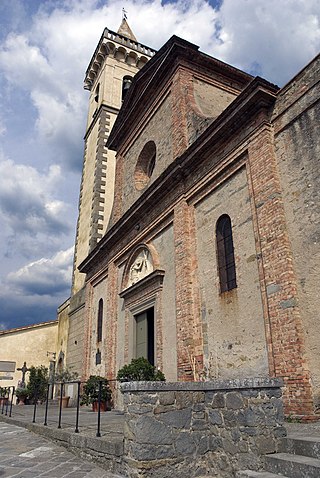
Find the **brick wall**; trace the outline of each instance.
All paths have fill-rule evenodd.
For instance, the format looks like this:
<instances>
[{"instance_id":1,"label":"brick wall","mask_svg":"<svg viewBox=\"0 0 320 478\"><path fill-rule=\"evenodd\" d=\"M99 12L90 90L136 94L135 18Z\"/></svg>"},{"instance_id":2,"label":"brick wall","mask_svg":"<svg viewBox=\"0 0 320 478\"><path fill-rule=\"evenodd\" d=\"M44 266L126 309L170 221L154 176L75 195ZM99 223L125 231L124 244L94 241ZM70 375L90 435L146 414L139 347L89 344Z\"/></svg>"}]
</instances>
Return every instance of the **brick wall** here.
<instances>
[{"instance_id":1,"label":"brick wall","mask_svg":"<svg viewBox=\"0 0 320 478\"><path fill-rule=\"evenodd\" d=\"M270 322L271 336L270 335L272 355L270 362L275 368L269 372L283 378L286 386L284 393L285 407L286 413L302 415L313 415L313 404L309 370L306 363L305 347L300 310L297 298L297 286L292 255L287 229L278 169L274 152L272 130L266 125L260 129L259 134L250 142L249 151L249 160L253 195L259 232L263 267L262 271L267 293L268 309L265 319Z\"/></svg>"}]
</instances>

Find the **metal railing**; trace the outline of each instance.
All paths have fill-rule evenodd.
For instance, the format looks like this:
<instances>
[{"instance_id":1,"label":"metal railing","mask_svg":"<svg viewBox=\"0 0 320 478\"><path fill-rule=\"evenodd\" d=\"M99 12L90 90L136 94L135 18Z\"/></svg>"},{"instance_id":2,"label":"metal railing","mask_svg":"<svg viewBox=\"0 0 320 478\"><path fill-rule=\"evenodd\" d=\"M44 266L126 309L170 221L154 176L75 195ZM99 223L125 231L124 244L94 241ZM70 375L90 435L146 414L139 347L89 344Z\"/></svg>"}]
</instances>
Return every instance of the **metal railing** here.
<instances>
[{"instance_id":1,"label":"metal railing","mask_svg":"<svg viewBox=\"0 0 320 478\"><path fill-rule=\"evenodd\" d=\"M15 386L10 386L8 387L4 387L4 392L1 397L0 395L1 405L1 414L7 416L8 416L8 408L9 410L9 417L13 416L12 415L12 409L13 399L15 392ZM10 393L11 395L11 401L10 398Z\"/></svg>"},{"instance_id":2,"label":"metal railing","mask_svg":"<svg viewBox=\"0 0 320 478\"><path fill-rule=\"evenodd\" d=\"M81 395L82 387L88 382L84 382L75 380L72 381L48 383L47 385L45 402L44 419L43 425L48 427L48 422L50 407L50 394L52 387L58 387L59 410L58 411L58 429L62 429L63 413L63 403L64 391L67 384L74 384L76 387L76 395L75 399L76 405L69 408L76 408L75 419L75 427L74 432L79 433L80 410L81 400ZM1 409L1 413L12 418L12 407L15 394L15 387L6 387L4 397L0 397L2 400ZM101 437L101 426L102 396L102 388L103 380L98 381L97 394L97 414L96 433L96 437ZM36 390L34 397L32 423L36 423L37 417L37 412L39 405L39 399L40 395L39 390ZM117 380L109 380L109 382L117 382Z\"/></svg>"}]
</instances>

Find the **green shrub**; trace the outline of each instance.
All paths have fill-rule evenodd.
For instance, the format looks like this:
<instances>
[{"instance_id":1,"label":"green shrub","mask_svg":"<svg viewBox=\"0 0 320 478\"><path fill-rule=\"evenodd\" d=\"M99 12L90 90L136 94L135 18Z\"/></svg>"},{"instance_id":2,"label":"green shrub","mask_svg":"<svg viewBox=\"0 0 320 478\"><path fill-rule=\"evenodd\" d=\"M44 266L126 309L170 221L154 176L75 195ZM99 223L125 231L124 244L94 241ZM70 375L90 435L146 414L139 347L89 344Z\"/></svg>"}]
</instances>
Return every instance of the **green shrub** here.
<instances>
[{"instance_id":1,"label":"green shrub","mask_svg":"<svg viewBox=\"0 0 320 478\"><path fill-rule=\"evenodd\" d=\"M15 394L17 398L24 400L28 398L28 389L26 388L21 388L19 387L15 389Z\"/></svg>"},{"instance_id":2,"label":"green shrub","mask_svg":"<svg viewBox=\"0 0 320 478\"><path fill-rule=\"evenodd\" d=\"M131 363L122 367L118 372L117 379L122 382L135 381L165 381L165 377L163 373L151 364L147 359L141 357L136 359L132 359Z\"/></svg>"},{"instance_id":3,"label":"green shrub","mask_svg":"<svg viewBox=\"0 0 320 478\"><path fill-rule=\"evenodd\" d=\"M107 379L100 376L94 375L90 375L90 376L83 389L83 393L81 397L81 405L88 405L98 401L99 391L99 382L101 381L102 384L101 389L101 402L105 402L111 399L112 394Z\"/></svg>"},{"instance_id":4,"label":"green shrub","mask_svg":"<svg viewBox=\"0 0 320 478\"><path fill-rule=\"evenodd\" d=\"M38 400L43 401L46 399L48 382L49 382L48 372L48 368L42 365L37 367L31 366L29 374L29 380L26 388L28 393L29 400L33 401Z\"/></svg>"}]
</instances>

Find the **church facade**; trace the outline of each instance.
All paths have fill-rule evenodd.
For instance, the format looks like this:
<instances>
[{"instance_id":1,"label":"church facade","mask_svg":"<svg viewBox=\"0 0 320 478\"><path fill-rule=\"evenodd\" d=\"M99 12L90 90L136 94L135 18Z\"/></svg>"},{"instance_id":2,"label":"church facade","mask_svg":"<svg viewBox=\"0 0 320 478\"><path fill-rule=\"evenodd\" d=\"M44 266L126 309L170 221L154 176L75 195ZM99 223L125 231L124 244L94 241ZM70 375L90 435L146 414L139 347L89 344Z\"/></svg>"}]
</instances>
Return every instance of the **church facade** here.
<instances>
[{"instance_id":1,"label":"church facade","mask_svg":"<svg viewBox=\"0 0 320 478\"><path fill-rule=\"evenodd\" d=\"M319 331L317 314L318 274L320 262L319 237L319 86L319 56L282 89L261 78L252 76L203 53L195 45L174 36L156 53L138 43L124 20L121 33L103 35L85 76L91 93L79 211L73 290L70 302L67 364L77 367L84 378L96 373L114 379L119 368L135 357L143 356L163 371L168 381L223 379L276 376L284 378L285 413L313 418L320 401ZM118 78L107 76L118 69ZM111 104L114 92L118 106Z\"/></svg>"}]
</instances>

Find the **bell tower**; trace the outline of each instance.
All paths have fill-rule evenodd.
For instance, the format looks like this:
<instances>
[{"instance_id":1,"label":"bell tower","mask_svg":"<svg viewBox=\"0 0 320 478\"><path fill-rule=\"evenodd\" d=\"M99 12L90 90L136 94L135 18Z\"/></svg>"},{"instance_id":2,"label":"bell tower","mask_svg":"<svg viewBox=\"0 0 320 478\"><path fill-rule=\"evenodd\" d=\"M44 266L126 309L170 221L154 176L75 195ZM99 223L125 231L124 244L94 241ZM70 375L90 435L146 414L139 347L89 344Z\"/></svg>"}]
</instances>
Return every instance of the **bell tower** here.
<instances>
[{"instance_id":1,"label":"bell tower","mask_svg":"<svg viewBox=\"0 0 320 478\"><path fill-rule=\"evenodd\" d=\"M84 158L79 203L79 211L76 236L72 289L72 297L83 288L85 277L77 269L80 264L97 244L105 232L109 221L113 204L115 171L115 153L107 149L105 145L126 94L134 76L155 53L152 49L139 43L130 28L124 15L120 28L115 32L105 28L85 74L84 88L90 91L88 115L85 137Z\"/></svg>"}]
</instances>

